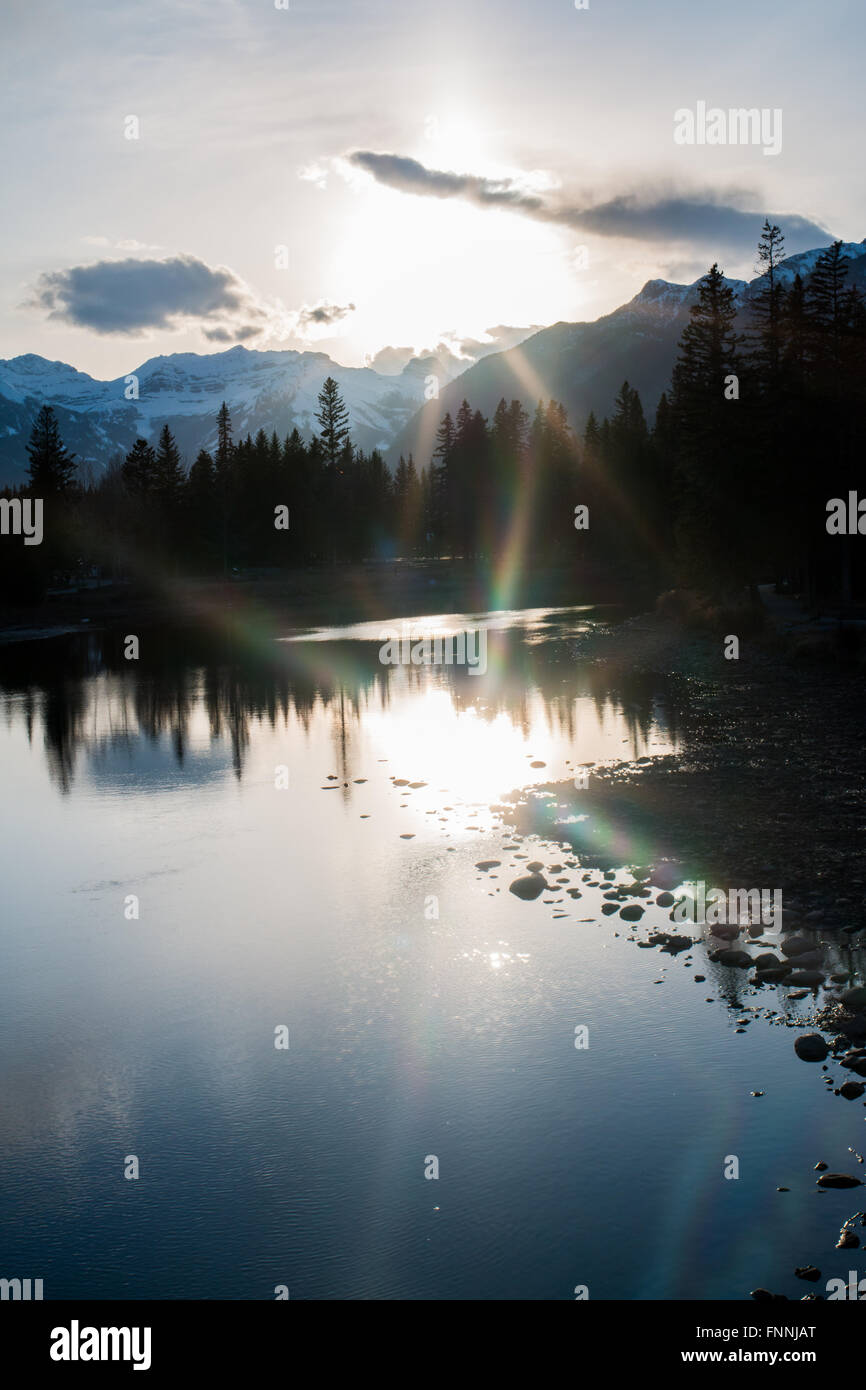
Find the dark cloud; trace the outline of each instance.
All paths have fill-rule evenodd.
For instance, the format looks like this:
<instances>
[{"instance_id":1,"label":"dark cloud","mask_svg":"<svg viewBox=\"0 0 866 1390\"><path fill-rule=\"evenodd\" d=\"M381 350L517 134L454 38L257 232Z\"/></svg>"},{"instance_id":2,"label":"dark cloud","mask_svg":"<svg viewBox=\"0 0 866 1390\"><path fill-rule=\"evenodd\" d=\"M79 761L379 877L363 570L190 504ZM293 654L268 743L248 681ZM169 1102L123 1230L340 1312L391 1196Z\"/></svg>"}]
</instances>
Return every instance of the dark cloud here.
<instances>
[{"instance_id":1,"label":"dark cloud","mask_svg":"<svg viewBox=\"0 0 866 1390\"><path fill-rule=\"evenodd\" d=\"M244 342L261 334L263 330L261 325L241 324L236 327L228 328L220 326L213 329L203 328L203 335L207 340L215 342Z\"/></svg>"},{"instance_id":2,"label":"dark cloud","mask_svg":"<svg viewBox=\"0 0 866 1390\"><path fill-rule=\"evenodd\" d=\"M218 319L237 315L242 321L241 330L250 337L254 321L263 323L267 316L240 280L227 268L214 268L193 257L184 255L165 260L130 259L105 261L43 274L38 280L31 303L46 312L49 317L105 334L138 335L148 329L172 329L185 319ZM220 324L210 333L234 335L231 325Z\"/></svg>"},{"instance_id":3,"label":"dark cloud","mask_svg":"<svg viewBox=\"0 0 866 1390\"><path fill-rule=\"evenodd\" d=\"M401 191L446 199L460 197L485 205L502 205L525 211L537 216L544 212L545 204L540 197L523 192L516 188L511 180L492 180L479 176L429 169L418 161L409 157L365 151L356 151L347 156L350 162L372 174L378 182Z\"/></svg>"},{"instance_id":4,"label":"dark cloud","mask_svg":"<svg viewBox=\"0 0 866 1390\"><path fill-rule=\"evenodd\" d=\"M297 319L299 328L304 328L314 325L328 325L337 323L355 311L355 306L352 302L345 306L341 306L321 301L317 306L304 306L298 313Z\"/></svg>"},{"instance_id":5,"label":"dark cloud","mask_svg":"<svg viewBox=\"0 0 866 1390\"><path fill-rule=\"evenodd\" d=\"M783 226L790 251L826 244L830 235L821 225L802 216L744 210L736 204L755 201L754 196L738 190L727 195L727 202L712 194L673 194L652 197L630 192L593 206L553 203L521 189L512 179L492 180L481 176L430 169L414 159L393 154L357 150L348 156L349 162L371 174L379 183L403 192L442 199L461 198L480 206L507 208L534 219L597 235L655 241L699 243L730 251L743 251L753 248L766 215Z\"/></svg>"}]
</instances>

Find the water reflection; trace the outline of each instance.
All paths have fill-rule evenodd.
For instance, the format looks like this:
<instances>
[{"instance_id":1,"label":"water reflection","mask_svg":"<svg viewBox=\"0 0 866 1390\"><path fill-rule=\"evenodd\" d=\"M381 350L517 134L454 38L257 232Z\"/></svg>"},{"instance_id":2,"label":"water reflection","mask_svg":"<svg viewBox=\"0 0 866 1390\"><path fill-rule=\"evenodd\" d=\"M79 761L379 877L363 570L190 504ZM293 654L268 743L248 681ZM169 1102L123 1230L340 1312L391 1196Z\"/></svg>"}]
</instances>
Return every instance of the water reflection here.
<instances>
[{"instance_id":1,"label":"water reflection","mask_svg":"<svg viewBox=\"0 0 866 1390\"><path fill-rule=\"evenodd\" d=\"M473 676L466 667L394 667L381 664L379 633L369 625L287 641L261 640L256 634L214 635L198 630L141 630L139 661L124 658L124 632L95 632L7 646L0 651L0 694L8 723L24 723L29 741L42 733L51 779L64 794L70 792L85 754L94 775L104 779L111 764L123 776L134 753L138 777L159 779L166 758L191 781L212 775L214 751L227 751L235 777L242 779L256 729L310 731L313 719L327 718L338 777L349 778L359 725L388 729L389 756L408 755L442 769L448 762L475 769L467 794L494 796L507 787L507 767L520 774L512 785L522 785L526 739L537 742L538 761L564 757L560 772L567 776L572 762L566 756L580 740L585 762L671 751L678 745L681 711L664 681L639 673L622 673L613 682L603 669L574 660L573 641L590 623L587 610L543 610L525 615L487 615L488 670ZM450 615L452 624L479 625L476 615ZM425 632L442 619L424 619Z\"/></svg>"}]
</instances>

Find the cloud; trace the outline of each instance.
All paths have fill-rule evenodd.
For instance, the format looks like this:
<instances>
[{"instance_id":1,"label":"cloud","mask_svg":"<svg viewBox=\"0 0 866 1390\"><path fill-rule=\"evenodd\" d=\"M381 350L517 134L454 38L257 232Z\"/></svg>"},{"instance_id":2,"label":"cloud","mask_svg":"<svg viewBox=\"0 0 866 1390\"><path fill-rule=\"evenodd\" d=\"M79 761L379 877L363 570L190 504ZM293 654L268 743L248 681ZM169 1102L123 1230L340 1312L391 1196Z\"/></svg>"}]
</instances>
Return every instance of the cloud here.
<instances>
[{"instance_id":1,"label":"cloud","mask_svg":"<svg viewBox=\"0 0 866 1390\"><path fill-rule=\"evenodd\" d=\"M520 327L498 325L485 330L483 338L461 337L453 331L444 332L436 346L423 348L386 346L366 358L366 365L384 375L399 375L411 362L422 366L434 357L442 374L448 379L457 375L473 363L493 353L504 351L519 344L542 326Z\"/></svg>"},{"instance_id":2,"label":"cloud","mask_svg":"<svg viewBox=\"0 0 866 1390\"><path fill-rule=\"evenodd\" d=\"M386 346L374 354L366 357L366 365L382 375L399 375L408 363L416 356L429 356L433 354L428 350L417 354L415 348L407 346L403 347Z\"/></svg>"},{"instance_id":3,"label":"cloud","mask_svg":"<svg viewBox=\"0 0 866 1390\"><path fill-rule=\"evenodd\" d=\"M327 185L328 167L326 163L314 162L298 168L297 173L298 178L311 183L319 189L325 189Z\"/></svg>"},{"instance_id":4,"label":"cloud","mask_svg":"<svg viewBox=\"0 0 866 1390\"><path fill-rule=\"evenodd\" d=\"M802 250L826 243L830 235L820 224L797 214L786 215L748 210L740 205L756 198L743 190L730 191L724 199L710 192L650 194L631 192L586 207L566 202L550 202L515 178L492 179L483 176L431 169L411 157L360 150L347 155L349 164L370 174L378 183L401 192L441 199L459 198L485 208L503 208L542 222L602 236L707 245L735 252L754 248L765 216L781 224L788 240Z\"/></svg>"},{"instance_id":5,"label":"cloud","mask_svg":"<svg viewBox=\"0 0 866 1390\"><path fill-rule=\"evenodd\" d=\"M339 322L356 310L353 302L343 306L321 301L316 306L304 306L296 313L296 322L298 330L302 331L310 327L330 326Z\"/></svg>"},{"instance_id":6,"label":"cloud","mask_svg":"<svg viewBox=\"0 0 866 1390\"><path fill-rule=\"evenodd\" d=\"M531 335L539 331L542 325L534 325L526 327L518 327L507 325L497 325L486 329L483 339L462 338L452 337L453 349L459 358L477 361L493 353L507 350L518 345Z\"/></svg>"},{"instance_id":7,"label":"cloud","mask_svg":"<svg viewBox=\"0 0 866 1390\"><path fill-rule=\"evenodd\" d=\"M249 289L232 271L224 267L212 267L192 256L182 255L162 260L128 259L97 262L40 275L29 305L45 312L48 317L102 334L139 336L150 330L177 329L192 320L211 324L211 334L224 330L234 337L238 324L247 336L267 328L268 313Z\"/></svg>"},{"instance_id":8,"label":"cloud","mask_svg":"<svg viewBox=\"0 0 866 1390\"><path fill-rule=\"evenodd\" d=\"M86 235L82 239L86 244L112 250L119 250L129 252L154 251L160 251L165 248L157 244L150 244L141 242L135 239L124 239L112 241L109 237L102 235Z\"/></svg>"},{"instance_id":9,"label":"cloud","mask_svg":"<svg viewBox=\"0 0 866 1390\"><path fill-rule=\"evenodd\" d=\"M219 326L212 329L202 328L203 335L208 341L219 342L243 342L260 335L263 331L261 325L248 325L240 324L230 328Z\"/></svg>"}]
</instances>

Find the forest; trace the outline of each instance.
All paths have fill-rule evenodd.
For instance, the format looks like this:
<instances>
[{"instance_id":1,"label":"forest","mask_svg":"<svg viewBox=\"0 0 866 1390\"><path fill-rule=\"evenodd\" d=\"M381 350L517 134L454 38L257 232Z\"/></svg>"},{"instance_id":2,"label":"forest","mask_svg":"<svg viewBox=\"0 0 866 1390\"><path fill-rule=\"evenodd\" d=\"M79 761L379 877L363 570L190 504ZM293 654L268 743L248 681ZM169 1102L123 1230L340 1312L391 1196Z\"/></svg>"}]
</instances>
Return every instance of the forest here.
<instances>
[{"instance_id":1,"label":"forest","mask_svg":"<svg viewBox=\"0 0 866 1390\"><path fill-rule=\"evenodd\" d=\"M573 423L557 400L540 401L530 414L519 400L500 400L491 420L464 400L455 416L443 416L429 459L401 458L392 472L381 453L354 447L346 407L332 378L325 379L318 400L318 431L306 441L296 429L283 440L264 431L236 438L225 402L216 421L216 446L185 465L168 425L154 444L140 438L95 481L83 484L78 463L63 444L53 409L43 405L29 438L29 478L17 495L44 498L46 539L38 548L4 545L0 551L3 591L7 597L40 599L48 587L96 568L118 579L218 574L395 559L449 557L493 570L510 564L541 570L587 563L614 576L637 576L649 589L685 585L716 595L755 594L758 582L774 580L816 601L825 597L848 604L864 596L866 572L853 536L833 534L826 521L832 502L863 486L866 303L849 279L841 241L824 251L807 280L780 275L785 240L779 227L766 221L757 252L760 276L743 310L716 263L699 282L671 378L649 424L638 391L624 381L607 416Z\"/></svg>"}]
</instances>

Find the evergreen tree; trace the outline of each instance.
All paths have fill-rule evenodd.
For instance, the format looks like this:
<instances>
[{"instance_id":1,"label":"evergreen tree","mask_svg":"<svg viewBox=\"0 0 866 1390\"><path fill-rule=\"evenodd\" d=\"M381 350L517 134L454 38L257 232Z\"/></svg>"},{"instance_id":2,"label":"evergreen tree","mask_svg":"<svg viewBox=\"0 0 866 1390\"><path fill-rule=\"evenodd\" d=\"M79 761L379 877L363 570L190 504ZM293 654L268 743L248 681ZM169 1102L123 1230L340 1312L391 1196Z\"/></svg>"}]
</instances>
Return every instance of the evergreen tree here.
<instances>
[{"instance_id":1,"label":"evergreen tree","mask_svg":"<svg viewBox=\"0 0 866 1390\"><path fill-rule=\"evenodd\" d=\"M178 448L167 423L161 431L156 452L154 474L154 489L164 507L173 508L179 500L185 481Z\"/></svg>"},{"instance_id":2,"label":"evergreen tree","mask_svg":"<svg viewBox=\"0 0 866 1390\"><path fill-rule=\"evenodd\" d=\"M144 439L139 436L125 458L121 470L124 484L130 494L139 498L152 496L156 490L157 470L157 456L152 446Z\"/></svg>"},{"instance_id":3,"label":"evergreen tree","mask_svg":"<svg viewBox=\"0 0 866 1390\"><path fill-rule=\"evenodd\" d=\"M331 468L335 468L349 440L348 411L341 396L337 382L330 375L325 381L318 397L318 409L316 417L320 427L320 437L325 457Z\"/></svg>"},{"instance_id":4,"label":"evergreen tree","mask_svg":"<svg viewBox=\"0 0 866 1390\"><path fill-rule=\"evenodd\" d=\"M741 339L736 328L737 307L732 289L715 263L699 283L697 303L692 304L690 321L681 336L679 356L673 372L671 402L678 442L679 547L687 575L700 583L713 584L725 577L733 590L747 580L753 582L753 569L760 551L755 542L754 529L760 525L760 514L753 501L754 475L745 451L741 402L726 397L726 379L741 375Z\"/></svg>"},{"instance_id":5,"label":"evergreen tree","mask_svg":"<svg viewBox=\"0 0 866 1390\"><path fill-rule=\"evenodd\" d=\"M61 439L57 419L52 406L41 407L31 430L27 450L29 461L28 486L34 495L42 498L68 494L74 490L76 467L74 456L68 452Z\"/></svg>"},{"instance_id":6,"label":"evergreen tree","mask_svg":"<svg viewBox=\"0 0 866 1390\"><path fill-rule=\"evenodd\" d=\"M758 247L756 271L761 278L758 289L749 300L752 339L751 362L761 379L764 391L770 393L777 391L781 364L782 344L781 326L785 290L778 272L779 263L784 259L784 236L780 228L767 219L763 225Z\"/></svg>"},{"instance_id":7,"label":"evergreen tree","mask_svg":"<svg viewBox=\"0 0 866 1390\"><path fill-rule=\"evenodd\" d=\"M454 423L449 411L444 417L438 428L428 476L428 503L427 532L430 536L434 554L441 554L442 547L451 543L452 531L451 497L450 492L456 434Z\"/></svg>"}]
</instances>

